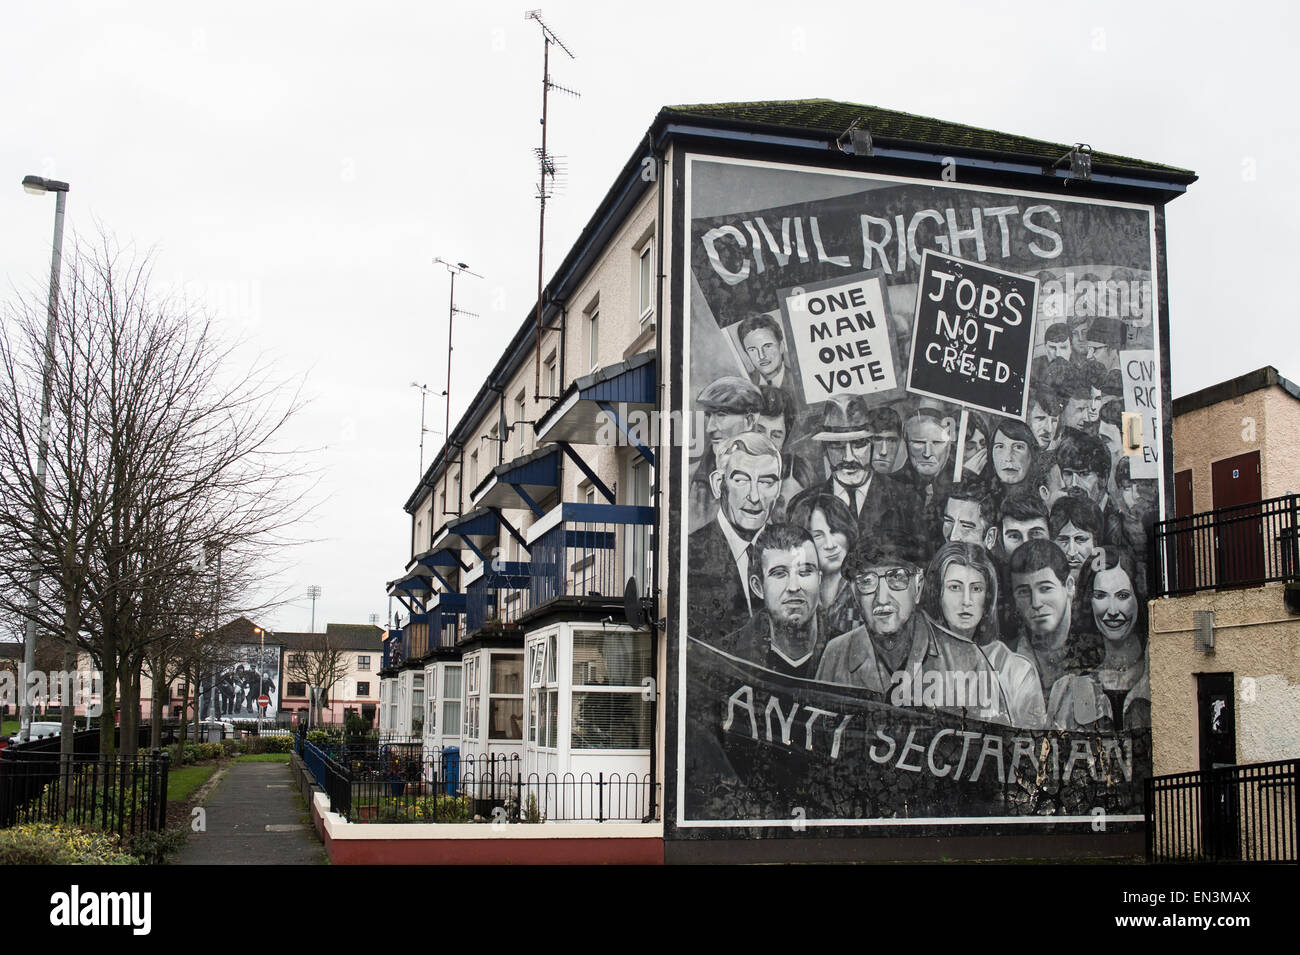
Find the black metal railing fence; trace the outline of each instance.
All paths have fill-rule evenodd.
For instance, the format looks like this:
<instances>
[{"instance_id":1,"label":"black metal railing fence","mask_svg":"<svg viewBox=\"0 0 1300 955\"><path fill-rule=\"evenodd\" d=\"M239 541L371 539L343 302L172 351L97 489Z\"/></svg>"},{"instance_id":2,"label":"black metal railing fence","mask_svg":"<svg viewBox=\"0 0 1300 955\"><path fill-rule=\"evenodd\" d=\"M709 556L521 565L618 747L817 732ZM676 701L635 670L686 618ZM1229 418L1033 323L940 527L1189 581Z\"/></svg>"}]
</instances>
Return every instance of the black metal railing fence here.
<instances>
[{"instance_id":1,"label":"black metal railing fence","mask_svg":"<svg viewBox=\"0 0 1300 955\"><path fill-rule=\"evenodd\" d=\"M67 756L42 748L32 750L25 746L9 748L0 753L0 829L35 822L92 826L118 835L127 845L146 832L160 832L165 830L169 758L166 752L158 749L148 754L128 757L80 753Z\"/></svg>"},{"instance_id":2,"label":"black metal railing fence","mask_svg":"<svg viewBox=\"0 0 1300 955\"><path fill-rule=\"evenodd\" d=\"M1146 857L1148 862L1298 862L1297 823L1300 819L1300 791L1297 787L1300 759L1222 767L1209 770L1147 778L1144 795L1146 830Z\"/></svg>"},{"instance_id":3,"label":"black metal railing fence","mask_svg":"<svg viewBox=\"0 0 1300 955\"><path fill-rule=\"evenodd\" d=\"M1297 538L1297 528L1300 524L1300 496L1289 495L1156 522L1154 529L1153 570L1151 576L1153 597L1187 594L1203 590L1260 585L1271 582L1294 580L1300 573L1300 542Z\"/></svg>"}]
</instances>

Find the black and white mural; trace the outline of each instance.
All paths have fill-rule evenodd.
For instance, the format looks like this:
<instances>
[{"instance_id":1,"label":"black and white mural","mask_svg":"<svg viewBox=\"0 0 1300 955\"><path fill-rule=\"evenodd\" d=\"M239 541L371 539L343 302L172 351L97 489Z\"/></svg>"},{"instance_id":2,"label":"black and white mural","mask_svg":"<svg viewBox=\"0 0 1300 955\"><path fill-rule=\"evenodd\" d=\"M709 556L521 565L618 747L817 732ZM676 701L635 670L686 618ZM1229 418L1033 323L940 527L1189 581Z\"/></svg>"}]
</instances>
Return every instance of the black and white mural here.
<instances>
[{"instance_id":1,"label":"black and white mural","mask_svg":"<svg viewBox=\"0 0 1300 955\"><path fill-rule=\"evenodd\" d=\"M683 529L677 640L675 824L698 835L736 826L785 828L1029 822L1133 821L1141 815L1142 780L1150 773L1150 691L1146 666L1146 558L1163 494L1154 211L1151 207L727 159L689 157L686 170L685 415L693 425L674 506Z\"/></svg>"},{"instance_id":2,"label":"black and white mural","mask_svg":"<svg viewBox=\"0 0 1300 955\"><path fill-rule=\"evenodd\" d=\"M203 719L227 721L257 719L259 715L258 699L261 694L270 697L270 704L261 715L265 718L274 718L279 705L280 645L235 645L227 649L221 662L213 667L208 681L201 689L200 711Z\"/></svg>"}]
</instances>

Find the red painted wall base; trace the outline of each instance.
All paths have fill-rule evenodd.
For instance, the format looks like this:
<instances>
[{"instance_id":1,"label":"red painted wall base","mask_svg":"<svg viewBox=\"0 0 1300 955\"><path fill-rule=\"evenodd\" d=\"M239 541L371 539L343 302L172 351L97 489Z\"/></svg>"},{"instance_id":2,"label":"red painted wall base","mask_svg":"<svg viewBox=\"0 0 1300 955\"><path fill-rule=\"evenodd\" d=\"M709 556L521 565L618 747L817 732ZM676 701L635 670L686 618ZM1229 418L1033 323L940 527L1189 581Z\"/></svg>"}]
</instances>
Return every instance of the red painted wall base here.
<instances>
[{"instance_id":1,"label":"red painted wall base","mask_svg":"<svg viewBox=\"0 0 1300 955\"><path fill-rule=\"evenodd\" d=\"M664 860L663 839L562 839L516 839L334 840L326 836L325 842L332 864L493 865L582 865L605 864L662 865Z\"/></svg>"}]
</instances>

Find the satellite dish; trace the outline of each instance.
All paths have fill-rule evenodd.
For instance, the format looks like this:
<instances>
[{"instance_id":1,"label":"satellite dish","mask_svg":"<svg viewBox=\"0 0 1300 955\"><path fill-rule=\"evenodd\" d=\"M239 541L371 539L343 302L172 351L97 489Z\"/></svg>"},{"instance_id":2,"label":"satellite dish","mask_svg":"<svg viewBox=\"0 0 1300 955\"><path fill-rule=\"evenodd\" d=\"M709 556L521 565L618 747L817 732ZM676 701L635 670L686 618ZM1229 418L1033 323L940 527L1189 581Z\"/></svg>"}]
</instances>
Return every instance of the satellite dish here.
<instances>
[{"instance_id":1,"label":"satellite dish","mask_svg":"<svg viewBox=\"0 0 1300 955\"><path fill-rule=\"evenodd\" d=\"M629 626L639 629L645 626L646 621L637 583L635 577L629 577L624 590L624 612L626 621Z\"/></svg>"}]
</instances>

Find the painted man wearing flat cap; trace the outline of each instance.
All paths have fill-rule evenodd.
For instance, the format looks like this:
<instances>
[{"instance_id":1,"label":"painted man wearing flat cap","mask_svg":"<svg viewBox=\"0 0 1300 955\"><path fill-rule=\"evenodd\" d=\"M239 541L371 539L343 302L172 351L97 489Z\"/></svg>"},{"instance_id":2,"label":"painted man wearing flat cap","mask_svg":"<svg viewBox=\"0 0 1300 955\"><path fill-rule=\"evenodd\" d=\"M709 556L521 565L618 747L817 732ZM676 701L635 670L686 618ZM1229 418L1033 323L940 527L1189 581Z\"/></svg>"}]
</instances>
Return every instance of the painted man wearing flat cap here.
<instances>
[{"instance_id":1,"label":"painted man wearing flat cap","mask_svg":"<svg viewBox=\"0 0 1300 955\"><path fill-rule=\"evenodd\" d=\"M695 401L696 410L703 418L705 450L692 474L689 492L690 511L688 530L693 531L709 524L717 514L717 500L710 487L710 479L717 465L717 454L722 444L731 437L754 430L757 417L764 405L761 390L744 377L722 377L708 384L699 393Z\"/></svg>"},{"instance_id":2,"label":"painted man wearing flat cap","mask_svg":"<svg viewBox=\"0 0 1300 955\"><path fill-rule=\"evenodd\" d=\"M845 503L863 528L873 525L884 511L891 508L904 508L912 504L894 479L872 469L872 445L871 415L864 397L856 395L830 399L825 404L821 430L811 437L821 445L831 477L806 489L789 502L791 512L806 498L814 498L820 494L831 494Z\"/></svg>"},{"instance_id":3,"label":"painted man wearing flat cap","mask_svg":"<svg viewBox=\"0 0 1300 955\"><path fill-rule=\"evenodd\" d=\"M1041 692L1035 701L1009 690L998 669L977 644L932 621L918 606L926 582L923 567L928 560L922 539L905 514L888 510L881 518L875 534L862 538L846 557L841 571L852 587L866 623L828 642L815 678L823 682L864 688L882 695L894 706L943 709L1006 725L1043 726Z\"/></svg>"}]
</instances>

